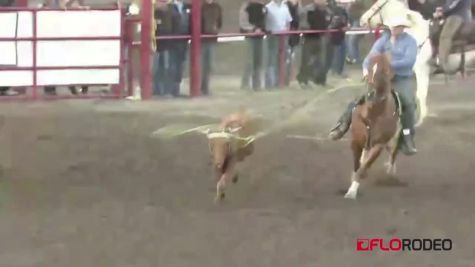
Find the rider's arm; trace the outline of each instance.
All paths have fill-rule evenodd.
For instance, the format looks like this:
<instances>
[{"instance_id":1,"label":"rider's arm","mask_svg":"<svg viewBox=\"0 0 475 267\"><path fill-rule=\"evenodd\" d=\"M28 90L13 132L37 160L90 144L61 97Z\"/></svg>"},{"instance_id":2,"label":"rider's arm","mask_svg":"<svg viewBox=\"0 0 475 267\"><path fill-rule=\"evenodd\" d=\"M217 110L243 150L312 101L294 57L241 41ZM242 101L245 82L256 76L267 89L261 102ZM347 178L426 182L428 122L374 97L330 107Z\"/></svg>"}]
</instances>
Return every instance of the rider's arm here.
<instances>
[{"instance_id":1,"label":"rider's arm","mask_svg":"<svg viewBox=\"0 0 475 267\"><path fill-rule=\"evenodd\" d=\"M414 65L416 60L417 54L418 49L416 40L412 37L408 36L405 41L405 45L404 56L400 59L393 59L391 62L391 67L394 69L408 68L412 68Z\"/></svg>"},{"instance_id":2,"label":"rider's arm","mask_svg":"<svg viewBox=\"0 0 475 267\"><path fill-rule=\"evenodd\" d=\"M384 53L384 46L387 41L388 41L388 36L386 35L384 35L382 36L376 40L367 56L365 58L362 65L364 71L365 70L367 69L369 64L369 60L373 55L378 54Z\"/></svg>"}]
</instances>

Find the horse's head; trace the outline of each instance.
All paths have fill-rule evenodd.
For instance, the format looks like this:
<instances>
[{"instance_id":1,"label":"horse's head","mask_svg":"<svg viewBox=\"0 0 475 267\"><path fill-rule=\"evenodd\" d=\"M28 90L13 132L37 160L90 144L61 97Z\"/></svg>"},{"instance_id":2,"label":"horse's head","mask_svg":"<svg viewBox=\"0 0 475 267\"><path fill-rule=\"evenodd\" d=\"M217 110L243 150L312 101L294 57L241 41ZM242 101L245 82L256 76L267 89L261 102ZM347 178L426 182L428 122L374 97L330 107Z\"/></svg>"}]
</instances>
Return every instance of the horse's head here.
<instances>
[{"instance_id":1,"label":"horse's head","mask_svg":"<svg viewBox=\"0 0 475 267\"><path fill-rule=\"evenodd\" d=\"M406 12L407 8L404 3L398 0L378 0L362 15L360 19L360 23L361 27L365 27L372 28L377 27L384 24L385 19L391 16L400 15L400 12Z\"/></svg>"},{"instance_id":2,"label":"horse's head","mask_svg":"<svg viewBox=\"0 0 475 267\"><path fill-rule=\"evenodd\" d=\"M378 54L371 57L370 60L368 72L368 87L370 91L370 100L377 100L386 97L389 93L391 89L391 79L393 78L394 74L392 70L388 56L385 54Z\"/></svg>"}]
</instances>

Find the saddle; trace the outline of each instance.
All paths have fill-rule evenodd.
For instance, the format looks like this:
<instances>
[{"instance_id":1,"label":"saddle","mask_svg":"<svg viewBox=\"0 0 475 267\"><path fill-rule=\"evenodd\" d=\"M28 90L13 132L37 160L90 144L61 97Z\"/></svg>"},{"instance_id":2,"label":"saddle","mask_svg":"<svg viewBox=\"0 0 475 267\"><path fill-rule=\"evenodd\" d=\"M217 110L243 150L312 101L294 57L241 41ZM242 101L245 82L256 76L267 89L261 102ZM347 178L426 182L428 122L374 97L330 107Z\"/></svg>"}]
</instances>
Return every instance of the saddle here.
<instances>
[{"instance_id":1,"label":"saddle","mask_svg":"<svg viewBox=\"0 0 475 267\"><path fill-rule=\"evenodd\" d=\"M402 106L400 98L398 94L395 90L391 90L391 93L395 102L396 106L396 110L395 113L398 114L399 118L402 114ZM372 91L366 95L360 98L357 102L358 106L359 105L363 104L366 100L367 97L372 97L370 96L376 92Z\"/></svg>"}]
</instances>

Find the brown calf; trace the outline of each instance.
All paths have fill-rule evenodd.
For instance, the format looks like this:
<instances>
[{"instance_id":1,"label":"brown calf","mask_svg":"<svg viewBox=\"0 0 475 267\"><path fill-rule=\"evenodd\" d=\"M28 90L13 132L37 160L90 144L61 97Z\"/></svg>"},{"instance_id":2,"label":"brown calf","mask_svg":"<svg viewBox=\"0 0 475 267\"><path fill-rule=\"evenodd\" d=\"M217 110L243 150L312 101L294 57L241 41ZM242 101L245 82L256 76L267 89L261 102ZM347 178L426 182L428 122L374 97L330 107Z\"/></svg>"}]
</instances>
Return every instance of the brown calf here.
<instances>
[{"instance_id":1,"label":"brown calf","mask_svg":"<svg viewBox=\"0 0 475 267\"><path fill-rule=\"evenodd\" d=\"M212 162L217 182L215 202L224 199L225 195L224 190L227 182L232 178L232 182L236 183L238 179L238 174L235 169L237 163L242 161L253 153L254 149L254 139L256 132L256 125L250 115L247 112L242 111L228 115L223 118L217 131L208 131L207 134Z\"/></svg>"}]
</instances>

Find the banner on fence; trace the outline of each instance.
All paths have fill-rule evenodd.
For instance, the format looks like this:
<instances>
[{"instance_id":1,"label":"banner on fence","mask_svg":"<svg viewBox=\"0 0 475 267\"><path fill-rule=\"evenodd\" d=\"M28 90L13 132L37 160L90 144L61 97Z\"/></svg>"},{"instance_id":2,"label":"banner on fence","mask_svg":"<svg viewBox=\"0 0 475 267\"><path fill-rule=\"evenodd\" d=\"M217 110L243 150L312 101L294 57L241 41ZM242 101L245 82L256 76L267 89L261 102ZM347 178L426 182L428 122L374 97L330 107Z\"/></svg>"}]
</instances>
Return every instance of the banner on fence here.
<instances>
[{"instance_id":1,"label":"banner on fence","mask_svg":"<svg viewBox=\"0 0 475 267\"><path fill-rule=\"evenodd\" d=\"M65 11L39 10L36 17L37 38L77 38L88 37L88 40L38 40L36 48L36 67L56 67L59 69L37 70L37 85L95 84L119 84L119 72L121 48L121 10L103 10ZM33 85L33 71L17 70L10 70L16 67L33 67L33 41L0 41L0 85L17 86L24 86ZM33 11L1 11L0 16L0 38L33 38ZM67 69L63 67L81 67L81 69ZM1 71L2 66L10 69ZM113 68L100 69L105 66ZM99 40L105 37L109 40ZM111 39L115 37L120 39Z\"/></svg>"}]
</instances>

